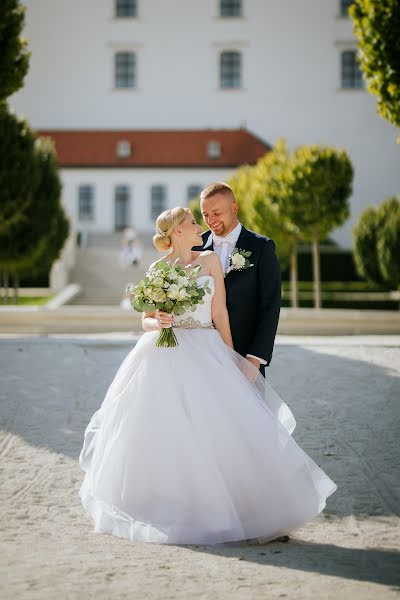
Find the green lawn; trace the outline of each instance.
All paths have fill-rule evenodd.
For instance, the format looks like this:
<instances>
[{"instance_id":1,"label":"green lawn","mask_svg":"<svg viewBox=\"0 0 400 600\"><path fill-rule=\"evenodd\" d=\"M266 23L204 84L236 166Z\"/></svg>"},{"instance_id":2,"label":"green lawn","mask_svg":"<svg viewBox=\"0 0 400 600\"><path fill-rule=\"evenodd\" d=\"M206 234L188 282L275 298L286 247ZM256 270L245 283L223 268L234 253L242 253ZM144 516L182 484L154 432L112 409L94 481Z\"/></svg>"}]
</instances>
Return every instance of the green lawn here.
<instances>
[{"instance_id":1,"label":"green lawn","mask_svg":"<svg viewBox=\"0 0 400 600\"><path fill-rule=\"evenodd\" d=\"M342 282L321 282L322 303L322 307L327 308L369 309L386 310L399 310L400 306L399 301L378 298L374 299L368 298L352 298L352 299L340 297L340 293L351 293L355 295L365 293L376 293L385 292L386 290L380 286L366 282L358 281ZM298 298L300 307L308 308L314 306L313 297L313 282L306 281L300 281L298 284ZM282 307L290 307L290 283L285 280L282 284Z\"/></svg>"},{"instance_id":2,"label":"green lawn","mask_svg":"<svg viewBox=\"0 0 400 600\"><path fill-rule=\"evenodd\" d=\"M321 288L323 292L343 291L344 292L377 292L386 291L381 286L367 282L361 281L350 281L346 282L336 281L331 281L327 282L321 282ZM313 291L313 281L298 281L298 287L299 291ZM284 292L290 292L290 281L282 281L282 287Z\"/></svg>"},{"instance_id":3,"label":"green lawn","mask_svg":"<svg viewBox=\"0 0 400 600\"><path fill-rule=\"evenodd\" d=\"M17 301L17 305L34 305L41 306L46 304L50 300L55 296L53 295L49 295L47 296L42 296L34 297L36 296L31 297L25 296L18 297ZM15 306L14 299L12 295L10 295L8 300L8 304L3 304L3 298L0 299L0 306Z\"/></svg>"}]
</instances>

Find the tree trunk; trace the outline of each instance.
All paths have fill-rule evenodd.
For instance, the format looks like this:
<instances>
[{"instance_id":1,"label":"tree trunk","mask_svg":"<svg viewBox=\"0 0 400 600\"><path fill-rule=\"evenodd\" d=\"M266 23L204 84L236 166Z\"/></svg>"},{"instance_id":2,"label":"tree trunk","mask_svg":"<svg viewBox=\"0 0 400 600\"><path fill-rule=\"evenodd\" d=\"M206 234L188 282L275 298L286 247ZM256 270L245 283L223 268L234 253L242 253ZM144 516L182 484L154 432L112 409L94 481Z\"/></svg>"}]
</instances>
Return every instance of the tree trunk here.
<instances>
[{"instance_id":1,"label":"tree trunk","mask_svg":"<svg viewBox=\"0 0 400 600\"><path fill-rule=\"evenodd\" d=\"M3 304L8 304L9 291L8 284L9 286L9 281L8 272L6 271L4 271L3 276L4 295L3 296Z\"/></svg>"},{"instance_id":2,"label":"tree trunk","mask_svg":"<svg viewBox=\"0 0 400 600\"><path fill-rule=\"evenodd\" d=\"M291 258L290 256L291 264L290 272L291 278L290 290L291 296L291 304L292 308L298 308L298 274L297 251L297 240L293 240L291 251Z\"/></svg>"},{"instance_id":3,"label":"tree trunk","mask_svg":"<svg viewBox=\"0 0 400 600\"><path fill-rule=\"evenodd\" d=\"M320 310L321 306L321 293L320 270L319 241L317 237L314 237L312 242L313 264L313 269L314 291L314 307Z\"/></svg>"},{"instance_id":4,"label":"tree trunk","mask_svg":"<svg viewBox=\"0 0 400 600\"><path fill-rule=\"evenodd\" d=\"M13 282L14 300L14 304L18 304L18 296L19 278L18 273L14 273L13 276Z\"/></svg>"}]
</instances>

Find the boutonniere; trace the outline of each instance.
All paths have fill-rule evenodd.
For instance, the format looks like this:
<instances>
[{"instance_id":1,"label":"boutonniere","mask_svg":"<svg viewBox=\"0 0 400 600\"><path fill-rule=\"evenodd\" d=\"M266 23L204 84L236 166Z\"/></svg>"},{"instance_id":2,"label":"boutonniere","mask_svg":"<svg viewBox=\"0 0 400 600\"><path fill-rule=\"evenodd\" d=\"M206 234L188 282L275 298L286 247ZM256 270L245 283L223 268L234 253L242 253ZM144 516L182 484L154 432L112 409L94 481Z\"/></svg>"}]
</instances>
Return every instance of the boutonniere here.
<instances>
[{"instance_id":1,"label":"boutonniere","mask_svg":"<svg viewBox=\"0 0 400 600\"><path fill-rule=\"evenodd\" d=\"M231 271L234 270L239 271L244 270L255 265L248 260L252 253L251 251L241 250L239 248L235 247L229 256L229 265L227 270L225 276Z\"/></svg>"}]
</instances>

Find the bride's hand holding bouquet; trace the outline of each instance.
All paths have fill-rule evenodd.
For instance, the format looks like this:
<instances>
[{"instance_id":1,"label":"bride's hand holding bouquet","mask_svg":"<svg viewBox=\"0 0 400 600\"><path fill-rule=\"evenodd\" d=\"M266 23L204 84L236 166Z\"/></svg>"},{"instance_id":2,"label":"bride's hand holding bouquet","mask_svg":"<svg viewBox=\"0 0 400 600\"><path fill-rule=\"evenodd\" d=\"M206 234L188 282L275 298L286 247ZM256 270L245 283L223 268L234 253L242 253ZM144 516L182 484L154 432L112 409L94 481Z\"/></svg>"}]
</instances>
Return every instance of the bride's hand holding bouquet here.
<instances>
[{"instance_id":1,"label":"bride's hand holding bouquet","mask_svg":"<svg viewBox=\"0 0 400 600\"><path fill-rule=\"evenodd\" d=\"M171 263L161 260L147 272L145 276L136 286L128 284L126 291L130 297L132 307L139 312L156 312L158 322L161 329L156 345L160 347L174 347L178 343L174 332L172 328L173 316L182 314L189 309L194 311L197 305L205 303L203 298L206 292L211 293L207 280L203 285L198 285L196 281L197 275L201 269L200 264L190 270L191 264L184 267L177 262Z\"/></svg>"}]
</instances>

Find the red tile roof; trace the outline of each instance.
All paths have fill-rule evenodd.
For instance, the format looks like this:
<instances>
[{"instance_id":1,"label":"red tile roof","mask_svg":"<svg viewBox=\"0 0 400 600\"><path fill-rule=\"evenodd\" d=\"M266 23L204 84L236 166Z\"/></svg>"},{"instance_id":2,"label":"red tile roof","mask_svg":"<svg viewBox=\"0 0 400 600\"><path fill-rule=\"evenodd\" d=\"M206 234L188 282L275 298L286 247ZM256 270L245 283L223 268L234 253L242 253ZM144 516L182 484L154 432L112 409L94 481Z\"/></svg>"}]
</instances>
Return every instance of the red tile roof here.
<instances>
[{"instance_id":1,"label":"red tile roof","mask_svg":"<svg viewBox=\"0 0 400 600\"><path fill-rule=\"evenodd\" d=\"M205 130L38 130L38 135L51 137L55 142L60 166L66 168L79 167L236 167L242 164L253 164L272 147L245 129L221 130L207 129ZM131 143L131 155L126 158L117 157L117 143L125 140ZM221 153L218 158L210 158L207 153L208 142L216 141L220 143Z\"/></svg>"}]
</instances>

